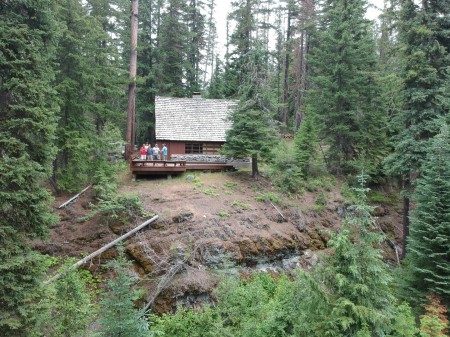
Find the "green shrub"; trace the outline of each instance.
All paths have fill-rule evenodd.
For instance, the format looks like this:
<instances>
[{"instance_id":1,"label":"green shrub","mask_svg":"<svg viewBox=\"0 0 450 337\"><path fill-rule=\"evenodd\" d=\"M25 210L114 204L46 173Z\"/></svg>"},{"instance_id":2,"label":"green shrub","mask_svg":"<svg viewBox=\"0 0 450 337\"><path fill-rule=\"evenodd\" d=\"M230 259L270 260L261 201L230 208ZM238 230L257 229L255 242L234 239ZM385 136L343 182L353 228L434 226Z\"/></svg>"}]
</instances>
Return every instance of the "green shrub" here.
<instances>
[{"instance_id":1,"label":"green shrub","mask_svg":"<svg viewBox=\"0 0 450 337\"><path fill-rule=\"evenodd\" d=\"M259 202L265 202L268 200L274 203L279 204L283 204L283 201L280 196L272 192L268 192L261 194L262 195L256 197L255 200Z\"/></svg>"},{"instance_id":2,"label":"green shrub","mask_svg":"<svg viewBox=\"0 0 450 337\"><path fill-rule=\"evenodd\" d=\"M272 152L272 156L270 162L270 166L269 175L273 183L284 193L288 194L297 192L302 185L303 177L301 171L297 165L293 143L282 140L274 149Z\"/></svg>"},{"instance_id":3,"label":"green shrub","mask_svg":"<svg viewBox=\"0 0 450 337\"><path fill-rule=\"evenodd\" d=\"M231 206L234 207L236 207L244 209L251 209L251 205L242 201L236 200L234 201L233 202Z\"/></svg>"},{"instance_id":4,"label":"green shrub","mask_svg":"<svg viewBox=\"0 0 450 337\"><path fill-rule=\"evenodd\" d=\"M379 203L390 204L394 204L398 202L398 195L396 194L390 194L388 195L381 192L371 190L367 195L369 204L370 203Z\"/></svg>"},{"instance_id":5,"label":"green shrub","mask_svg":"<svg viewBox=\"0 0 450 337\"><path fill-rule=\"evenodd\" d=\"M229 217L230 215L230 213L226 211L222 211L224 210L220 211L217 213L218 216L223 217Z\"/></svg>"},{"instance_id":6,"label":"green shrub","mask_svg":"<svg viewBox=\"0 0 450 337\"><path fill-rule=\"evenodd\" d=\"M220 195L214 190L216 189L210 188L206 189L203 192L204 194L209 195L214 197L218 197Z\"/></svg>"},{"instance_id":7,"label":"green shrub","mask_svg":"<svg viewBox=\"0 0 450 337\"><path fill-rule=\"evenodd\" d=\"M225 188L234 189L239 185L235 182L227 182L223 185Z\"/></svg>"}]
</instances>

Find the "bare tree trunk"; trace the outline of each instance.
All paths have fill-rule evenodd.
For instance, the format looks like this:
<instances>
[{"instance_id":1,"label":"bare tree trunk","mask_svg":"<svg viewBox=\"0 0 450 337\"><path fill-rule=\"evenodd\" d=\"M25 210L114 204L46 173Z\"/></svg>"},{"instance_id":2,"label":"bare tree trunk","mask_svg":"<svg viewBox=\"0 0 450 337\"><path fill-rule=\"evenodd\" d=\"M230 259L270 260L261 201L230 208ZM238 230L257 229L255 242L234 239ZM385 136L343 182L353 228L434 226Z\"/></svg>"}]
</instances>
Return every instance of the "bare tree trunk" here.
<instances>
[{"instance_id":1,"label":"bare tree trunk","mask_svg":"<svg viewBox=\"0 0 450 337\"><path fill-rule=\"evenodd\" d=\"M409 197L405 196L403 198L403 222L402 251L401 258L404 259L406 254L407 239L409 236L409 219L410 201Z\"/></svg>"},{"instance_id":2,"label":"bare tree trunk","mask_svg":"<svg viewBox=\"0 0 450 337\"><path fill-rule=\"evenodd\" d=\"M284 66L284 72L283 95L283 103L284 105L282 111L281 121L284 125L286 128L288 123L289 103L289 76L290 60L291 54L289 48L291 44L291 33L292 29L291 24L292 12L290 2L288 5L287 29L286 34L286 52Z\"/></svg>"},{"instance_id":3,"label":"bare tree trunk","mask_svg":"<svg viewBox=\"0 0 450 337\"><path fill-rule=\"evenodd\" d=\"M259 176L258 163L257 158L257 154L253 154L252 157L252 178L257 178Z\"/></svg>"},{"instance_id":4,"label":"bare tree trunk","mask_svg":"<svg viewBox=\"0 0 450 337\"><path fill-rule=\"evenodd\" d=\"M299 23L299 29L301 33L296 58L297 62L296 69L296 80L297 86L295 90L295 130L298 130L299 127L303 118L303 102L304 94L307 88L307 64L306 60L309 48L309 36L308 27L314 15L314 2L311 0L302 0L302 12Z\"/></svg>"},{"instance_id":5,"label":"bare tree trunk","mask_svg":"<svg viewBox=\"0 0 450 337\"><path fill-rule=\"evenodd\" d=\"M131 39L130 62L130 72L129 77L130 81L128 91L128 103L127 126L127 137L126 156L127 160L130 160L134 149L135 135L136 118L135 109L136 85L137 61L137 46L138 24L138 0L131 0Z\"/></svg>"}]
</instances>

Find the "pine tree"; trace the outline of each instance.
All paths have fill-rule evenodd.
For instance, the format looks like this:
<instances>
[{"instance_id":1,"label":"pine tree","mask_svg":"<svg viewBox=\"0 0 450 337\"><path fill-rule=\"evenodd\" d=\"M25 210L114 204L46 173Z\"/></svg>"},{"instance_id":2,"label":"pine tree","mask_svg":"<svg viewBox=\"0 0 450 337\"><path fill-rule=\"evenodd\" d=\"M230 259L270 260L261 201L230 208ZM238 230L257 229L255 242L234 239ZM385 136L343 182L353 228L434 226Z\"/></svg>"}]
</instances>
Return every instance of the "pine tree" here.
<instances>
[{"instance_id":1,"label":"pine tree","mask_svg":"<svg viewBox=\"0 0 450 337\"><path fill-rule=\"evenodd\" d=\"M48 335L57 337L61 336L68 337L80 336L86 333L90 323L94 322L95 313L92 295L89 289L87 283L89 272L87 271L73 270L58 280L54 284L54 294L51 298L51 303L53 310L51 318L46 322L45 330Z\"/></svg>"},{"instance_id":2,"label":"pine tree","mask_svg":"<svg viewBox=\"0 0 450 337\"><path fill-rule=\"evenodd\" d=\"M59 95L60 110L57 137L57 143L59 150L58 157L54 164L54 175L58 177L57 182L62 189L76 191L89 182L92 172L98 164L98 160L105 160L106 153L98 151L101 146L99 136L106 122L119 122L120 111L115 98L121 96L120 79L121 71L113 61L116 54L109 44L110 38L99 17L89 15L88 9L77 0L65 0L60 2L56 14L61 24L62 32L58 48L57 60L60 67L56 81L56 89ZM100 11L91 4L91 14Z\"/></svg>"},{"instance_id":3,"label":"pine tree","mask_svg":"<svg viewBox=\"0 0 450 337\"><path fill-rule=\"evenodd\" d=\"M315 153L315 148L317 145L317 133L311 116L307 115L303 120L296 134L295 139L295 148L296 158L297 164L303 177L307 176L309 172L310 161Z\"/></svg>"},{"instance_id":4,"label":"pine tree","mask_svg":"<svg viewBox=\"0 0 450 337\"><path fill-rule=\"evenodd\" d=\"M269 77L266 71L266 53L260 49L257 48L246 55L247 62L243 68L243 72L248 74L244 84L240 87L241 93L241 98L239 103L230 116L232 123L232 128L226 132L226 142L222 148L222 152L230 157L239 158L250 156L252 160L252 177L256 178L259 174L258 163L258 159L268 155L274 143L276 130L273 121L273 115L276 110L276 105L269 86Z\"/></svg>"},{"instance_id":5,"label":"pine tree","mask_svg":"<svg viewBox=\"0 0 450 337\"><path fill-rule=\"evenodd\" d=\"M365 0L348 1L342 0L326 1L322 19L311 50L310 64L312 68L312 76L313 88L308 91L309 109L315 114L321 139L331 146L327 152L329 169L336 173L354 173L357 166L357 161L364 157L366 168L372 176L377 172L379 164L385 151L386 137L383 131L386 121L386 117L379 107L378 101L379 89L374 78L376 67L376 55L371 22L364 18L367 5Z\"/></svg>"},{"instance_id":6,"label":"pine tree","mask_svg":"<svg viewBox=\"0 0 450 337\"><path fill-rule=\"evenodd\" d=\"M208 88L207 93L207 97L210 98L220 99L225 98L226 84L225 82L223 69L221 60L218 58L216 58L214 71L212 74L211 81Z\"/></svg>"},{"instance_id":7,"label":"pine tree","mask_svg":"<svg viewBox=\"0 0 450 337\"><path fill-rule=\"evenodd\" d=\"M406 0L402 3L399 31L400 38L403 45L403 68L402 75L405 87L403 100L404 104L402 111L392 119L391 128L398 131L393 137L395 152L386 159L385 164L388 174L402 178L404 187L404 211L403 229L404 243L409 233L409 198L412 188L412 182L421 172L421 167L426 155L430 140L439 130L439 118L448 114L448 92L443 91L447 78L447 70L450 65L449 53L450 49L450 42L448 36L450 8L447 1L422 1L422 6L418 7L413 0ZM403 255L407 252L404 246Z\"/></svg>"},{"instance_id":8,"label":"pine tree","mask_svg":"<svg viewBox=\"0 0 450 337\"><path fill-rule=\"evenodd\" d=\"M108 291L104 294L100 304L100 316L99 323L101 326L99 330L99 336L110 337L140 337L149 336L148 328L148 324L142 312L134 308L134 302L138 297L138 293L132 289L135 280L130 274L130 263L127 262L122 249L119 249L119 258L112 263L112 269L115 275L114 279L108 281Z\"/></svg>"},{"instance_id":9,"label":"pine tree","mask_svg":"<svg viewBox=\"0 0 450 337\"><path fill-rule=\"evenodd\" d=\"M39 327L43 318L49 314L45 301L46 291L42 283L46 270L41 257L30 249L29 239L45 237L48 227L56 221L49 206L51 198L48 192L41 184L51 175L51 162L55 154L54 137L56 122L55 113L57 109L55 93L51 85L55 75L53 67L56 39L58 27L53 17L56 2L51 0L35 2L19 0L15 1L3 1L0 8L0 257L0 336L36 336L40 334Z\"/></svg>"},{"instance_id":10,"label":"pine tree","mask_svg":"<svg viewBox=\"0 0 450 337\"><path fill-rule=\"evenodd\" d=\"M158 36L159 49L158 52L160 56L159 61L158 82L159 80L158 92L159 94L178 97L184 97L188 94L184 82L184 61L186 54L186 38L188 35L188 28L185 23L184 18L186 14L186 5L185 1L177 0L168 0L167 10L162 14L160 32Z\"/></svg>"},{"instance_id":11,"label":"pine tree","mask_svg":"<svg viewBox=\"0 0 450 337\"><path fill-rule=\"evenodd\" d=\"M365 188L360 188L356 190L358 197L358 203L349 210L349 214L342 230L338 234L333 234L329 244L331 250L330 255L325 256L322 263L311 274L301 273L297 293L299 319L294 330L297 336L384 336L388 335L397 336L415 336L416 329L413 325L407 330L400 322L413 321L411 311L403 306L397 306L395 298L390 290L391 278L387 265L383 260L380 247L383 237L378 233L375 222L375 218L371 216L372 208L366 205Z\"/></svg>"},{"instance_id":12,"label":"pine tree","mask_svg":"<svg viewBox=\"0 0 450 337\"><path fill-rule=\"evenodd\" d=\"M205 5L203 0L190 0L187 11L188 40L186 45L187 49L186 53L187 53L186 61L184 66L186 75L186 89L188 93L199 92L203 86L201 64L204 58L203 53L206 47L205 38L205 23L206 19L204 13L203 15Z\"/></svg>"},{"instance_id":13,"label":"pine tree","mask_svg":"<svg viewBox=\"0 0 450 337\"><path fill-rule=\"evenodd\" d=\"M450 301L450 170L450 138L448 128L446 124L434 139L425 161L422 166L422 176L417 179L415 192L413 196L417 206L411 213L410 237L408 242L409 248L407 255L412 273L411 285L415 292L423 296L432 293L439 294L446 302Z\"/></svg>"}]
</instances>

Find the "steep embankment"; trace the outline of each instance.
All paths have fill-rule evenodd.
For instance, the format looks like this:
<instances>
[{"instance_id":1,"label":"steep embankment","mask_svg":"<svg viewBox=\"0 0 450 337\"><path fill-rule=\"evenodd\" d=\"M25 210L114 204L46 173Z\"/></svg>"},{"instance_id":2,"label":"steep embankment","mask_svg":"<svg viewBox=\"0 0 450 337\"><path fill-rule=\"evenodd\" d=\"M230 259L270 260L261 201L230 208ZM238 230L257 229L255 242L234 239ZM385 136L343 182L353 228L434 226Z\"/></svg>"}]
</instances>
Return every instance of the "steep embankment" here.
<instances>
[{"instance_id":1,"label":"steep embankment","mask_svg":"<svg viewBox=\"0 0 450 337\"><path fill-rule=\"evenodd\" d=\"M161 312L174 309L179 304L192 305L211 300L210 294L222 275L244 273L255 269L288 271L300 266L306 269L318 262L317 252L324 249L329 236L328 230L337 230L345 208L344 200L339 191L339 186L332 187L316 184L297 199L289 199L274 193L269 181L262 179L255 181L250 178L247 172L207 173L192 175L188 174L174 179L156 178L140 179L134 183L127 175L120 190L121 194L138 194L146 210L159 215L159 220L146 229L126 241L124 245L148 292L147 301L153 302L157 311ZM81 256L92 252L139 224L141 219L137 219L135 224L106 223L98 216L86 221L80 221L90 210L91 196L89 192L62 210L57 210L62 220L52 229L49 241L37 245L40 250L55 255ZM398 211L384 206L376 208L381 227L394 240L398 240L401 215ZM110 249L86 266L94 273L101 274L99 266L115 256L115 249ZM59 205L68 198L64 195L56 200L55 205ZM388 255L393 256L387 244Z\"/></svg>"}]
</instances>

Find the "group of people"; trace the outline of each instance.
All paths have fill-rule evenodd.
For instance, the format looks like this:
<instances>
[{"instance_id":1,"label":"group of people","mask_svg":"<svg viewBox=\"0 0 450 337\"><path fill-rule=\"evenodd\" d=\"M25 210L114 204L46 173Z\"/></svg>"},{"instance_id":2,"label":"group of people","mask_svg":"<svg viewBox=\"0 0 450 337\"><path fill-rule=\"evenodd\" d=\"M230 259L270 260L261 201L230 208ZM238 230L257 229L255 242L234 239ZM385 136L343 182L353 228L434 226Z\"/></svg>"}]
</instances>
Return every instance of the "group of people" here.
<instances>
[{"instance_id":1,"label":"group of people","mask_svg":"<svg viewBox=\"0 0 450 337\"><path fill-rule=\"evenodd\" d=\"M167 160L168 148L167 150L166 144L162 144L162 149L159 148L157 143L153 148L150 144L145 144L144 143L140 149L140 152L141 160L159 160L161 159L165 161Z\"/></svg>"}]
</instances>

